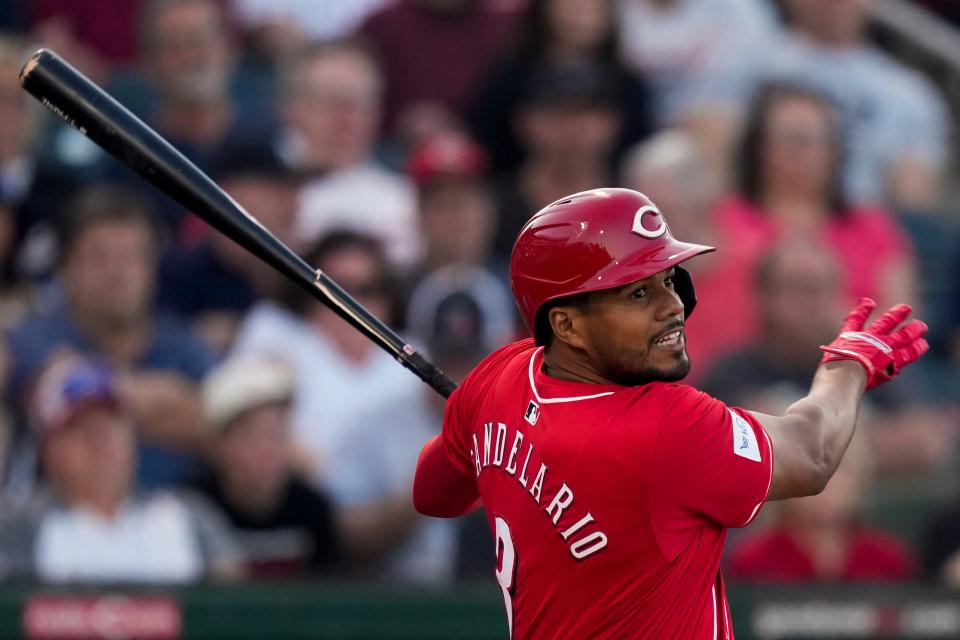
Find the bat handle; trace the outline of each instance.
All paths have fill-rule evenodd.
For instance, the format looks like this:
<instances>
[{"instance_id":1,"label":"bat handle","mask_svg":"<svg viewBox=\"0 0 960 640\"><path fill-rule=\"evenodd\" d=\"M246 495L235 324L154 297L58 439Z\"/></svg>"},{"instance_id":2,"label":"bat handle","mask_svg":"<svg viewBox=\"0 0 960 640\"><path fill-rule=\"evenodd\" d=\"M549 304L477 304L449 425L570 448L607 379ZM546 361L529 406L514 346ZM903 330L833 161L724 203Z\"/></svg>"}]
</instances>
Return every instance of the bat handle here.
<instances>
[{"instance_id":1,"label":"bat handle","mask_svg":"<svg viewBox=\"0 0 960 640\"><path fill-rule=\"evenodd\" d=\"M403 341L397 334L353 300L339 285L325 275L322 270L313 268L313 286L322 293L320 299L334 311L386 351L393 355L399 362L433 388L445 398L450 396L457 386L443 371L422 356L415 347Z\"/></svg>"},{"instance_id":2,"label":"bat handle","mask_svg":"<svg viewBox=\"0 0 960 640\"><path fill-rule=\"evenodd\" d=\"M457 388L457 384L435 365L425 359L419 353L414 350L412 354L409 354L407 359L401 361L402 364L411 370L445 398L449 398L453 391Z\"/></svg>"}]
</instances>

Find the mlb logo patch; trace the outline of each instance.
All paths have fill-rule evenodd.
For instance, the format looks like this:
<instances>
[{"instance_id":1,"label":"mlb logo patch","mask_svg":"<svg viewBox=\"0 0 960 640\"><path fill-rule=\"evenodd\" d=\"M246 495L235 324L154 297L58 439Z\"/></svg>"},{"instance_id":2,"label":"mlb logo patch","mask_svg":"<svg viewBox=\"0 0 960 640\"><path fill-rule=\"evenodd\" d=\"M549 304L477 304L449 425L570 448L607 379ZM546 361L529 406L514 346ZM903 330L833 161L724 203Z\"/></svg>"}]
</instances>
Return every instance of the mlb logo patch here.
<instances>
[{"instance_id":1,"label":"mlb logo patch","mask_svg":"<svg viewBox=\"0 0 960 640\"><path fill-rule=\"evenodd\" d=\"M750 425L744 418L733 411L728 409L732 419L733 433L733 450L736 455L758 462L761 461L760 451L755 432Z\"/></svg>"},{"instance_id":2,"label":"mlb logo patch","mask_svg":"<svg viewBox=\"0 0 960 640\"><path fill-rule=\"evenodd\" d=\"M524 415L525 420L531 425L535 425L538 420L540 413L540 409L536 402L531 400L529 403Z\"/></svg>"}]
</instances>

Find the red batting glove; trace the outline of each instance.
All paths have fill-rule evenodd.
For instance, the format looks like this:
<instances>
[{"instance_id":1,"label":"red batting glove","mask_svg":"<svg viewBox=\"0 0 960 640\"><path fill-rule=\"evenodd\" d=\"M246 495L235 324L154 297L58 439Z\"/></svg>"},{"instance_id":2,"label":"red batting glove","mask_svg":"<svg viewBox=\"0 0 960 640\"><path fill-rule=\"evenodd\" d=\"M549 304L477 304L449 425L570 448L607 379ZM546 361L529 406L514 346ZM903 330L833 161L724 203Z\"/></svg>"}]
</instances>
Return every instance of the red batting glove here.
<instances>
[{"instance_id":1,"label":"red batting glove","mask_svg":"<svg viewBox=\"0 0 960 640\"><path fill-rule=\"evenodd\" d=\"M863 329L866 320L877 304L871 298L861 298L860 302L848 315L838 337L828 345L820 347L825 353L821 363L842 360L855 360L863 366L867 374L866 388L870 389L890 380L905 366L915 361L925 353L929 348L924 336L927 330L927 324L915 319L893 331L911 312L911 306L904 304L896 305L873 322L867 330Z\"/></svg>"}]
</instances>

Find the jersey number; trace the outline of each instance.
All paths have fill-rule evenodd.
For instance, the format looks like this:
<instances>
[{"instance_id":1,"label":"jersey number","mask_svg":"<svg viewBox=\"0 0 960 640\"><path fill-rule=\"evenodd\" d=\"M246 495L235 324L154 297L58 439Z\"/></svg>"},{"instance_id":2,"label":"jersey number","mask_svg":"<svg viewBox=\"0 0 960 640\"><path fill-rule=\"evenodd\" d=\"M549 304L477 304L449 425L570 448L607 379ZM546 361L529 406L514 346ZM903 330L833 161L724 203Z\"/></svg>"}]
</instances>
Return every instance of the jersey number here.
<instances>
[{"instance_id":1,"label":"jersey number","mask_svg":"<svg viewBox=\"0 0 960 640\"><path fill-rule=\"evenodd\" d=\"M512 596L514 591L517 565L517 557L509 526L505 519L497 516L495 520L496 539L495 543L496 565L496 578L502 590L507 614L510 637L512 638L513 622L513 607Z\"/></svg>"}]
</instances>

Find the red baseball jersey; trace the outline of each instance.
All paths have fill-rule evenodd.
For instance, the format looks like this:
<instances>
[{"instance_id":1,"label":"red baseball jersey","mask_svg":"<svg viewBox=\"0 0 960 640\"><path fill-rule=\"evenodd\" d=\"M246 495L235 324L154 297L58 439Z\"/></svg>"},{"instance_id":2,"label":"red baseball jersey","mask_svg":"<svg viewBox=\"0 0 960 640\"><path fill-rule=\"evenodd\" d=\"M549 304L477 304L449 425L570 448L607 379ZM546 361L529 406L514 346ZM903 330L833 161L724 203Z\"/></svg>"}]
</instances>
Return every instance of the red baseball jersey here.
<instances>
[{"instance_id":1,"label":"red baseball jersey","mask_svg":"<svg viewBox=\"0 0 960 640\"><path fill-rule=\"evenodd\" d=\"M496 577L502 589L512 638L642 638L721 639L733 637L719 562L728 527L743 527L756 517L768 493L772 477L772 447L769 437L751 414L728 406L686 385L658 382L632 387L580 383L553 379L542 372L543 352L526 339L493 353L470 374L448 401L441 439L449 459L460 471L475 478L496 543Z\"/></svg>"}]
</instances>

